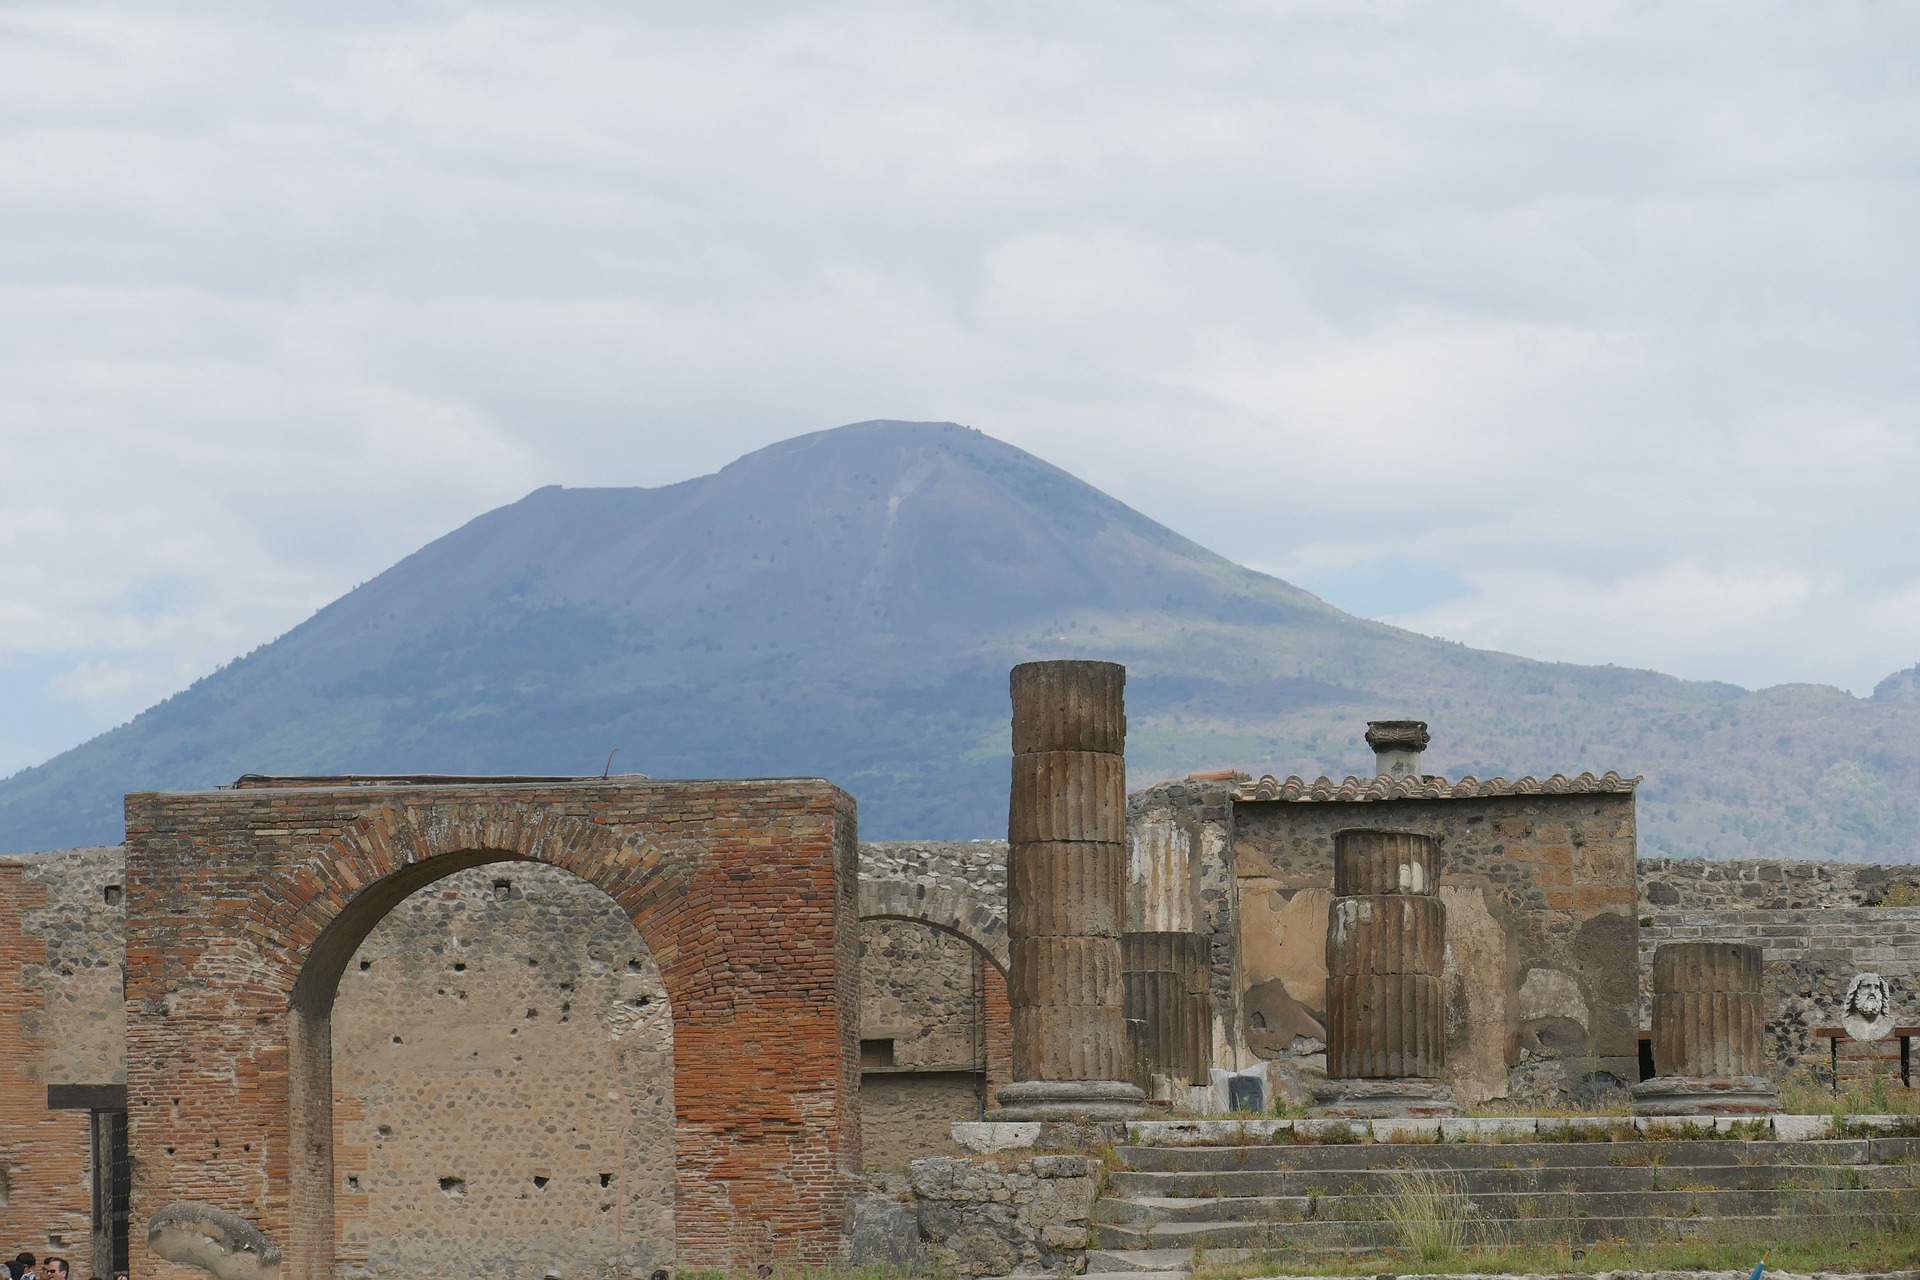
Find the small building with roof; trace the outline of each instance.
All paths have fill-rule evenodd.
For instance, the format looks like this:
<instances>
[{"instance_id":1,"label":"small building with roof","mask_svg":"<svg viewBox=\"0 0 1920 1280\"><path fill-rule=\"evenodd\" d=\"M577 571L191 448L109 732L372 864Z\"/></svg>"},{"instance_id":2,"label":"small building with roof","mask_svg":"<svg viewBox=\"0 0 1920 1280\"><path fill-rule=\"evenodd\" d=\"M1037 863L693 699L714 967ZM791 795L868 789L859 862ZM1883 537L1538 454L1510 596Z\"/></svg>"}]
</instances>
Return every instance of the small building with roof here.
<instances>
[{"instance_id":1,"label":"small building with roof","mask_svg":"<svg viewBox=\"0 0 1920 1280\"><path fill-rule=\"evenodd\" d=\"M1378 754L1374 774L1337 781L1218 772L1152 786L1132 796L1129 826L1131 878L1126 946L1129 1017L1142 1025L1144 1070L1204 1080L1202 1066L1243 1069L1261 1061L1292 1062L1310 1072L1324 1050L1326 950L1335 832L1351 828L1380 828L1428 834L1440 850L1438 892L1447 909L1446 986L1449 1081L1461 1103L1592 1101L1633 1084L1640 1077L1635 792L1640 779L1612 773L1513 779L1442 778L1420 769L1428 732L1421 722L1375 722L1367 738ZM1177 987L1186 1003L1176 1011L1167 994ZM1153 976L1155 957L1174 957Z\"/></svg>"}]
</instances>

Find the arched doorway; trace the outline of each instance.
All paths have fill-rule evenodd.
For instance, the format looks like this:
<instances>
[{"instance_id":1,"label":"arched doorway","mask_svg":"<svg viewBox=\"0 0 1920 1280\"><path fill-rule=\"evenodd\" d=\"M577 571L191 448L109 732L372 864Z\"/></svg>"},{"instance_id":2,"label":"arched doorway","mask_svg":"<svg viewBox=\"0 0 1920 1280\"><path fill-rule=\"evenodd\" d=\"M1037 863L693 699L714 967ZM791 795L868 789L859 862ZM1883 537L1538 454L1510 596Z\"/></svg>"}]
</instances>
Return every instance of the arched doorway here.
<instances>
[{"instance_id":1,"label":"arched doorway","mask_svg":"<svg viewBox=\"0 0 1920 1280\"><path fill-rule=\"evenodd\" d=\"M910 1158L953 1152L949 1131L952 1123L979 1119L997 1090L1011 1079L1011 1023L1005 975L991 954L973 940L948 927L900 914L861 919L861 1098L864 1163L869 1171L903 1172Z\"/></svg>"},{"instance_id":2,"label":"arched doorway","mask_svg":"<svg viewBox=\"0 0 1920 1280\"><path fill-rule=\"evenodd\" d=\"M461 871L414 893L387 915L361 944L340 980L332 1018L337 1273L375 1280L442 1274L506 1280L558 1271L568 1277L646 1275L673 1262L673 1135L672 1018L665 988L652 955L617 904L587 882L543 863L505 863Z\"/></svg>"},{"instance_id":3,"label":"arched doorway","mask_svg":"<svg viewBox=\"0 0 1920 1280\"><path fill-rule=\"evenodd\" d=\"M493 864L548 863L600 888L632 923L656 961L673 1013L676 1248L680 1266L734 1266L779 1256L819 1263L836 1257L859 1165L857 1034L857 871L851 798L819 780L666 783L635 780L255 779L233 791L128 797L129 1116L134 1157L135 1272L151 1271L142 1226L163 1208L204 1206L245 1219L282 1255L286 1280L320 1280L333 1272L336 1196L331 1022L341 975L373 928L411 894L456 873Z\"/></svg>"}]
</instances>

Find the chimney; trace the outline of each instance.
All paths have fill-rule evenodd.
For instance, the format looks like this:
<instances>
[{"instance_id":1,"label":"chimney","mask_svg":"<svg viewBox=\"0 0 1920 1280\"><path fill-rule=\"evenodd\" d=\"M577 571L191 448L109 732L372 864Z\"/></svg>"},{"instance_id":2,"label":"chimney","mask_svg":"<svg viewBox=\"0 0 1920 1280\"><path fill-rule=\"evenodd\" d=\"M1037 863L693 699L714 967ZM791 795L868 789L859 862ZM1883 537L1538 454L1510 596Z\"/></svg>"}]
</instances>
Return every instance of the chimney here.
<instances>
[{"instance_id":1,"label":"chimney","mask_svg":"<svg viewBox=\"0 0 1920 1280\"><path fill-rule=\"evenodd\" d=\"M1421 754L1431 741L1426 722L1414 720L1369 721L1365 739L1377 756L1376 774L1400 779L1422 777Z\"/></svg>"}]
</instances>

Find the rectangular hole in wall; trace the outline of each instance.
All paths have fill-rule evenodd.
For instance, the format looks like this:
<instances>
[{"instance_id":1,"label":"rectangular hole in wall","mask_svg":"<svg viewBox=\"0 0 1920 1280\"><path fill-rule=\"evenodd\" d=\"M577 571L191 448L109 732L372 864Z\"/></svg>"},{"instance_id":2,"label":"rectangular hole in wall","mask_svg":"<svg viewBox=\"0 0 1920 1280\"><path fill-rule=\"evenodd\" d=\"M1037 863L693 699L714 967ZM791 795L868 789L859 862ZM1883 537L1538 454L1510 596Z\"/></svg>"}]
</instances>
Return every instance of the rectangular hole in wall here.
<instances>
[{"instance_id":1,"label":"rectangular hole in wall","mask_svg":"<svg viewBox=\"0 0 1920 1280\"><path fill-rule=\"evenodd\" d=\"M895 1066L895 1041L890 1039L864 1039L860 1041L860 1065L862 1069L886 1068Z\"/></svg>"},{"instance_id":2,"label":"rectangular hole in wall","mask_svg":"<svg viewBox=\"0 0 1920 1280\"><path fill-rule=\"evenodd\" d=\"M103 899L106 905L113 906L122 904L124 895L123 886L116 884L110 884L103 887Z\"/></svg>"}]
</instances>

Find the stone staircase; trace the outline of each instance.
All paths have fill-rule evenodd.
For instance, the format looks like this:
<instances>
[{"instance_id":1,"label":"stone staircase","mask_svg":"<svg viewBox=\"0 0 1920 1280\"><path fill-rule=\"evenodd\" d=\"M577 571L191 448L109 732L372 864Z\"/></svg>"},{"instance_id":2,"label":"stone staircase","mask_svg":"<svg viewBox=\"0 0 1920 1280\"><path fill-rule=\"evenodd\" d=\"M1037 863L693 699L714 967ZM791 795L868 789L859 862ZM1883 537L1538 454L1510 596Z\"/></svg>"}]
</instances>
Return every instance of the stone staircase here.
<instances>
[{"instance_id":1,"label":"stone staircase","mask_svg":"<svg viewBox=\"0 0 1920 1280\"><path fill-rule=\"evenodd\" d=\"M1450 1212L1461 1215L1468 1242L1590 1242L1600 1239L1684 1238L1738 1223L1763 1234L1786 1223L1843 1232L1920 1229L1920 1137L1856 1137L1801 1141L1672 1138L1630 1140L1121 1146L1094 1208L1089 1272L1185 1270L1195 1249L1267 1251L1302 1260L1401 1244L1405 1237L1393 1214L1409 1190L1439 1194Z\"/></svg>"}]
</instances>

